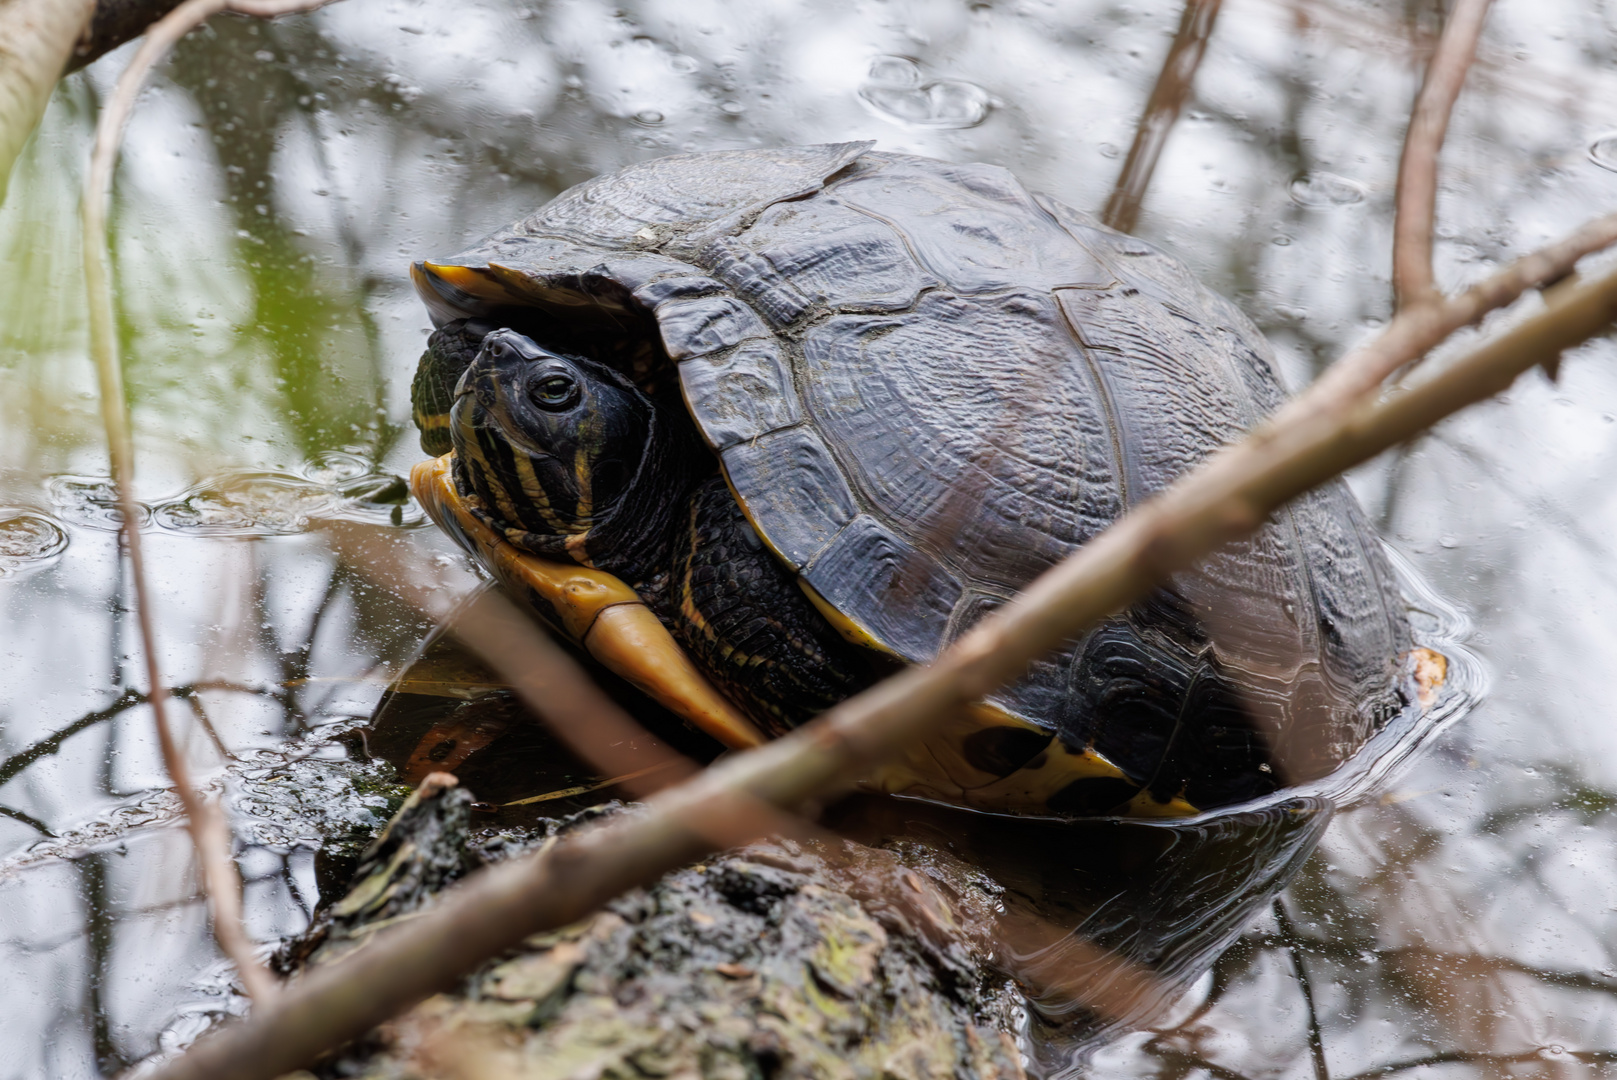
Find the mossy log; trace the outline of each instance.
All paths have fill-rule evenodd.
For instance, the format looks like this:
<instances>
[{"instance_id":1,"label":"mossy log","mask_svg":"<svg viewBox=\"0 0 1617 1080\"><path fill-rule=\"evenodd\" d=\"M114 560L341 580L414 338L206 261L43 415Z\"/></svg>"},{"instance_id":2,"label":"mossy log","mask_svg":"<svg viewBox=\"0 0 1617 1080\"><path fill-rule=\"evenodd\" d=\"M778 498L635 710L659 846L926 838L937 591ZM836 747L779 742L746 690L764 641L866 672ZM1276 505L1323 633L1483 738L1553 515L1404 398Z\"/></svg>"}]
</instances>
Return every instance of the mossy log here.
<instances>
[{"instance_id":1,"label":"mossy log","mask_svg":"<svg viewBox=\"0 0 1617 1080\"><path fill-rule=\"evenodd\" d=\"M640 1080L644 1078L957 1080L1021 1080L1024 1071L1014 1036L1023 1004L1010 981L993 967L992 925L1001 890L987 876L928 844L906 843L885 851L841 840L756 843L670 874L648 889L633 891L579 924L529 938L519 949L485 964L453 991L433 997L317 1065L315 1076L393 1080L473 1077ZM463 789L431 777L367 850L350 891L280 957L288 972L362 948L375 931L429 905L436 891L484 861L509 857L605 814L638 812L615 804L551 823L525 835L477 835L469 827L470 796Z\"/></svg>"}]
</instances>

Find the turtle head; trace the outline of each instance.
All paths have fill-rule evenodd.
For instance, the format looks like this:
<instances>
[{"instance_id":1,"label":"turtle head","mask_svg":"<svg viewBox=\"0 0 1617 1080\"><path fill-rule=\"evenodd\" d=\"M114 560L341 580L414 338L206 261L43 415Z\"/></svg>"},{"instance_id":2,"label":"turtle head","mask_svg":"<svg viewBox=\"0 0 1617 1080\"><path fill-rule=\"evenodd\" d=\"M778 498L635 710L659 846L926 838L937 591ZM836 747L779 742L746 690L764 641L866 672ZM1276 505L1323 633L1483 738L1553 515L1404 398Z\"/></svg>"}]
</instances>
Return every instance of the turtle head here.
<instances>
[{"instance_id":1,"label":"turtle head","mask_svg":"<svg viewBox=\"0 0 1617 1080\"><path fill-rule=\"evenodd\" d=\"M512 329L489 332L455 388L449 427L456 458L457 482L463 492L475 495L490 523L521 549L584 560L581 541L615 510L634 481L652 447L655 425L654 406L628 379L601 363L548 350Z\"/></svg>"}]
</instances>

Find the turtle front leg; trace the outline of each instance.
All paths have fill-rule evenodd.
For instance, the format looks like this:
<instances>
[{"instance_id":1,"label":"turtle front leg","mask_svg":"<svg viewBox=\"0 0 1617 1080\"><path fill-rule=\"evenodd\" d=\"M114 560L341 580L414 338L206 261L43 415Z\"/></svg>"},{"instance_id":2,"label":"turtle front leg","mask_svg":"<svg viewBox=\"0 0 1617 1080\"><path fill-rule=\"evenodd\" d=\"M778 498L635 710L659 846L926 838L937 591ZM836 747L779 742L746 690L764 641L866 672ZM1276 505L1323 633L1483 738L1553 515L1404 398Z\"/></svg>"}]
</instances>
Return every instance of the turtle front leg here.
<instances>
[{"instance_id":1,"label":"turtle front leg","mask_svg":"<svg viewBox=\"0 0 1617 1080\"><path fill-rule=\"evenodd\" d=\"M874 657L848 643L811 604L794 578L760 541L721 475L700 483L690 497L687 514L676 526L670 571L656 606L687 653L728 698L777 736L871 684L877 675Z\"/></svg>"}]
</instances>

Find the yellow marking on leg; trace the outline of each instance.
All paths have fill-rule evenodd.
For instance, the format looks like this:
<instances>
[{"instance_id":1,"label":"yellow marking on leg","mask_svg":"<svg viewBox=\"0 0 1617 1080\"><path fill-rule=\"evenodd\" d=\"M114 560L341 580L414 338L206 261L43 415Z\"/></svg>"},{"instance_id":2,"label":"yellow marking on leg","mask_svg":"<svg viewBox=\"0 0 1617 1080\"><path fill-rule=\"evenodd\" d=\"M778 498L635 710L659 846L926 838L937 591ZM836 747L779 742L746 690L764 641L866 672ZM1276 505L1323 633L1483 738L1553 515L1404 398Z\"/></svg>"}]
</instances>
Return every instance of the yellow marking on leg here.
<instances>
[{"instance_id":1,"label":"yellow marking on leg","mask_svg":"<svg viewBox=\"0 0 1617 1080\"><path fill-rule=\"evenodd\" d=\"M596 659L727 746L740 749L760 745L768 738L716 691L650 609L641 604L622 604L603 609L585 639L584 645Z\"/></svg>"},{"instance_id":2,"label":"yellow marking on leg","mask_svg":"<svg viewBox=\"0 0 1617 1080\"><path fill-rule=\"evenodd\" d=\"M521 552L472 514L454 489L452 454L417 464L411 471L410 488L432 520L471 551L513 598L526 601L535 596L550 606L549 613L536 607L534 613L582 646L611 670L729 747L747 747L761 744L767 738L710 683L632 588L613 574Z\"/></svg>"}]
</instances>

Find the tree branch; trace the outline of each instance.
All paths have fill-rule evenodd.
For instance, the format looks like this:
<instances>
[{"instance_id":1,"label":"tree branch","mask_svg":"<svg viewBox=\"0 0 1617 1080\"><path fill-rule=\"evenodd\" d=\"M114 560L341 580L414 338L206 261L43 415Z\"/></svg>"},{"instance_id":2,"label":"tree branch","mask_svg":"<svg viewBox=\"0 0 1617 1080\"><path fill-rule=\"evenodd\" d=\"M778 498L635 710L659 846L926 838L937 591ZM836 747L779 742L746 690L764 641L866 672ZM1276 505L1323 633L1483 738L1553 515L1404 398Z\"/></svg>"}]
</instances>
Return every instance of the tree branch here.
<instances>
[{"instance_id":1,"label":"tree branch","mask_svg":"<svg viewBox=\"0 0 1617 1080\"><path fill-rule=\"evenodd\" d=\"M8 180L15 162L43 114L57 82L94 9L95 0L0 0L0 202L4 201Z\"/></svg>"},{"instance_id":2,"label":"tree branch","mask_svg":"<svg viewBox=\"0 0 1617 1080\"><path fill-rule=\"evenodd\" d=\"M1408 125L1397 181L1394 229L1393 276L1396 306L1400 311L1408 306L1438 300L1432 264L1438 157L1452 112L1472 61L1490 0L1454 0L1427 71Z\"/></svg>"},{"instance_id":3,"label":"tree branch","mask_svg":"<svg viewBox=\"0 0 1617 1080\"><path fill-rule=\"evenodd\" d=\"M97 0L93 16L77 44L63 74L69 74L93 62L106 53L144 34L148 28L177 7L182 0Z\"/></svg>"}]
</instances>

